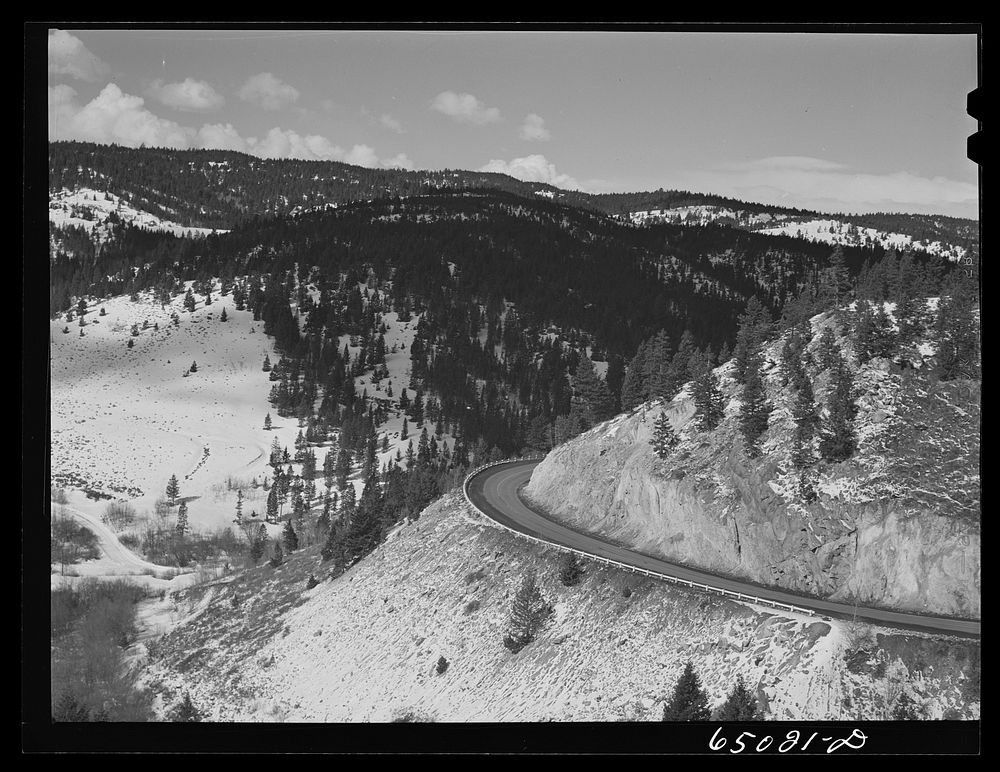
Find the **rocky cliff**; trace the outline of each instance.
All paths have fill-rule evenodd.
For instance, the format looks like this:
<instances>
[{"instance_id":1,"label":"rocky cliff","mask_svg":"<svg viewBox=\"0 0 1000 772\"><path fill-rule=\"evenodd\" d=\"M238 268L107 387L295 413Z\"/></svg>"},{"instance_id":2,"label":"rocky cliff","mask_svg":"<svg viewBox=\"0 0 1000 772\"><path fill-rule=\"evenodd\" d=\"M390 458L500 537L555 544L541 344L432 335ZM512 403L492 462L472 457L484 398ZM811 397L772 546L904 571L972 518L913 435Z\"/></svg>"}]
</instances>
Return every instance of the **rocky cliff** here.
<instances>
[{"instance_id":1,"label":"rocky cliff","mask_svg":"<svg viewBox=\"0 0 1000 772\"><path fill-rule=\"evenodd\" d=\"M543 509L577 529L598 533L663 558L804 593L876 606L974 618L980 614L979 445L979 381L936 382L927 372L897 370L886 360L874 360L861 367L856 376L858 451L839 465L819 463L812 472L816 501L802 498L789 459L792 428L790 387L782 386L777 366L781 343L776 341L767 348L764 378L772 411L759 458L748 458L737 425L739 391L730 362L716 370L727 403L725 420L711 433L697 430L693 401L685 388L670 402L652 402L613 419L553 450L535 471L524 494ZM658 459L650 445L654 419L665 410L681 440L666 459ZM849 354L851 344L834 318L825 315L813 318L813 351L823 328L832 325ZM814 385L817 403L823 406L829 376L820 373Z\"/></svg>"}]
</instances>

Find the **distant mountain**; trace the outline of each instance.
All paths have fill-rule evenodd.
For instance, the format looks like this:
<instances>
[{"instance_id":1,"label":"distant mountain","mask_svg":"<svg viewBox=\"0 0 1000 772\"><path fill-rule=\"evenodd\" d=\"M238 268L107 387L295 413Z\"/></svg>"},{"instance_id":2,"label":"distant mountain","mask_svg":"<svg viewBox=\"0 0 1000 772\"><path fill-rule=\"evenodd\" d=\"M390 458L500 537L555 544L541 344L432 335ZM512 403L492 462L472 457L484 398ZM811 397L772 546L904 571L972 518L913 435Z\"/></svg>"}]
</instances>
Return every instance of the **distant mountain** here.
<instances>
[{"instance_id":1,"label":"distant mountain","mask_svg":"<svg viewBox=\"0 0 1000 772\"><path fill-rule=\"evenodd\" d=\"M533 199L539 198L597 212L640 225L659 221L689 224L710 224L796 236L825 243L921 250L956 259L979 253L978 222L954 218L902 214L834 215L742 201L709 194L663 190L647 192L597 194L563 190L547 184L521 181L504 174L460 170L422 171L365 168L334 161L271 160L231 151L140 149L75 142L58 142L50 144L50 219L56 226L81 225L75 220L104 221L110 212L104 201L114 201L116 212L144 227L179 232L188 229L227 230L248 219L291 215L384 198L400 198L465 189L492 189Z\"/></svg>"}]
</instances>

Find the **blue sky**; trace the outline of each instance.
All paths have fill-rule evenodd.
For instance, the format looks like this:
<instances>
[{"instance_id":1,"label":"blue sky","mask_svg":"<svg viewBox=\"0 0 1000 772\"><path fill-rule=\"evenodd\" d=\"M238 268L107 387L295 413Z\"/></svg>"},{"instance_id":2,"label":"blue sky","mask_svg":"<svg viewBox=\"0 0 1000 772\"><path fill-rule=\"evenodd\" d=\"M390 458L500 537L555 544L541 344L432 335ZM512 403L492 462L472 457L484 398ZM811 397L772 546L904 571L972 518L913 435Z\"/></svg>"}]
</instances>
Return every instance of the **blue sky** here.
<instances>
[{"instance_id":1,"label":"blue sky","mask_svg":"<svg viewBox=\"0 0 1000 772\"><path fill-rule=\"evenodd\" d=\"M234 30L103 30L89 28L49 32L49 138L151 146L228 148L268 157L331 159L366 165L418 169L462 168L501 171L521 178L598 192L682 188L827 211L906 211L977 217L977 169L965 156L965 141L977 126L965 112L966 93L976 87L976 38L971 35L866 35L657 32L513 32Z\"/></svg>"}]
</instances>

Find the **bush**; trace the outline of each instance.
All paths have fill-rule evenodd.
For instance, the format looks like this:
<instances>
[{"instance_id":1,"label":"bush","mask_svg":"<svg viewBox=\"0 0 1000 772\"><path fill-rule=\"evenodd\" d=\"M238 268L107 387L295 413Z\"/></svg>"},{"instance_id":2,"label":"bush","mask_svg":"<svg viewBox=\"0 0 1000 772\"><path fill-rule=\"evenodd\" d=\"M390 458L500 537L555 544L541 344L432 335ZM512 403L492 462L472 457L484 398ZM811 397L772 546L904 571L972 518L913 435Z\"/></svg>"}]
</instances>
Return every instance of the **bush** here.
<instances>
[{"instance_id":1,"label":"bush","mask_svg":"<svg viewBox=\"0 0 1000 772\"><path fill-rule=\"evenodd\" d=\"M446 672L450 664L446 658L442 655L437 662L435 669L437 674L440 675Z\"/></svg>"},{"instance_id":2,"label":"bush","mask_svg":"<svg viewBox=\"0 0 1000 772\"><path fill-rule=\"evenodd\" d=\"M467 603L464 609L464 614L468 615L474 612L480 608L481 604L478 599L474 599Z\"/></svg>"},{"instance_id":3,"label":"bush","mask_svg":"<svg viewBox=\"0 0 1000 772\"><path fill-rule=\"evenodd\" d=\"M114 501L109 503L106 507L101 519L107 525L117 531L122 530L135 522L136 512L133 506L127 502Z\"/></svg>"},{"instance_id":4,"label":"bush","mask_svg":"<svg viewBox=\"0 0 1000 772\"><path fill-rule=\"evenodd\" d=\"M64 567L82 561L100 558L99 540L93 532L70 517L57 515L51 522L50 531L50 558L52 563L59 564Z\"/></svg>"},{"instance_id":5,"label":"bush","mask_svg":"<svg viewBox=\"0 0 1000 772\"><path fill-rule=\"evenodd\" d=\"M579 583L583 570L579 560L576 554L571 552L565 552L560 560L558 575L562 584L566 586L573 586Z\"/></svg>"},{"instance_id":6,"label":"bush","mask_svg":"<svg viewBox=\"0 0 1000 772\"><path fill-rule=\"evenodd\" d=\"M311 573L307 581L306 589L310 590L316 586L320 583L318 579Z\"/></svg>"}]
</instances>

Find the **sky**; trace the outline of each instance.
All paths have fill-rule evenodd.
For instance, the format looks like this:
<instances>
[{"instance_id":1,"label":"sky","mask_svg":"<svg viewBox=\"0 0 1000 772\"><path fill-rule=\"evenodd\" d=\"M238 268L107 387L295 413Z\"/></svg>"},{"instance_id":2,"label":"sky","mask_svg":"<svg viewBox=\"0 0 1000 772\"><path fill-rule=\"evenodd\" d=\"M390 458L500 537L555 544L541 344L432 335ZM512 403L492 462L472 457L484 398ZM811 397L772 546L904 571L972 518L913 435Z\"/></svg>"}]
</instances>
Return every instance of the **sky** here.
<instances>
[{"instance_id":1,"label":"sky","mask_svg":"<svg viewBox=\"0 0 1000 772\"><path fill-rule=\"evenodd\" d=\"M977 127L966 113L966 94L977 86L977 39L969 34L851 34L562 31L556 32L238 29L85 29L50 29L48 36L49 137L136 146L235 149L263 157L337 160L370 167L486 170L590 193L682 189L828 212L894 211L978 218L978 172L966 155L966 139Z\"/></svg>"}]
</instances>

